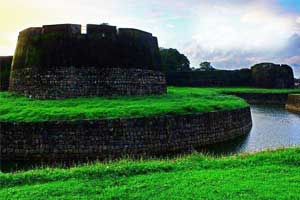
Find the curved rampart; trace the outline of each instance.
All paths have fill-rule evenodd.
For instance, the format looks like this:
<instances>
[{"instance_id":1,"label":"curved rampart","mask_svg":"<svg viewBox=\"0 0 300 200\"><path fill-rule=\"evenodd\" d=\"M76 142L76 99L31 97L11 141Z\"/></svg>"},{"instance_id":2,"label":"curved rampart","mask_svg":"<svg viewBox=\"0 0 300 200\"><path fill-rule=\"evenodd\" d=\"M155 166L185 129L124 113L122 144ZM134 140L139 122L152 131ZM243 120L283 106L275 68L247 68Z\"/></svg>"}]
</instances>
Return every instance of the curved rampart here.
<instances>
[{"instance_id":1,"label":"curved rampart","mask_svg":"<svg viewBox=\"0 0 300 200\"><path fill-rule=\"evenodd\" d=\"M58 99L78 97L109 96L118 95L141 95L164 94L167 90L164 73L150 70L134 69L106 68L98 69L94 67L80 68L69 67L67 68L58 68L51 70L38 70L30 68L14 70L10 81L10 90L24 95L28 97L31 97L39 99Z\"/></svg>"},{"instance_id":2,"label":"curved rampart","mask_svg":"<svg viewBox=\"0 0 300 200\"><path fill-rule=\"evenodd\" d=\"M248 108L226 111L222 111L198 114L182 115L169 115L143 118L123 119L108 119L89 121L70 121L40 122L28 123L0 122L1 133L1 152L3 160L29 160L33 159L44 160L54 160L87 159L85 158L96 159L116 158L126 155L138 156L143 155L162 155L174 152L190 151L195 148L210 144L226 141L241 136L248 134L252 126L252 122L250 108Z\"/></svg>"}]
</instances>

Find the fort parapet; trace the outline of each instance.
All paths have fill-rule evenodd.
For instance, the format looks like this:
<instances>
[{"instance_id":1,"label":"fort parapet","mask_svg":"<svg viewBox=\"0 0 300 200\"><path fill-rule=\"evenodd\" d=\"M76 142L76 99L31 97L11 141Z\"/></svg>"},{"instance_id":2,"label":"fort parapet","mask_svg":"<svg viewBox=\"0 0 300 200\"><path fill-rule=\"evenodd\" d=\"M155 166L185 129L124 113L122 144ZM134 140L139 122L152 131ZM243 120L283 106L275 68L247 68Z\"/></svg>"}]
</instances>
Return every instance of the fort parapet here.
<instances>
[{"instance_id":1,"label":"fort parapet","mask_svg":"<svg viewBox=\"0 0 300 200\"><path fill-rule=\"evenodd\" d=\"M30 97L44 99L56 99L73 97L88 96L135 95L162 94L166 92L166 83L164 74L162 73L160 56L157 38L150 33L135 29L123 28L119 28L105 24L99 25L88 24L86 27L86 33L83 34L81 25L71 24L63 24L59 25L47 25L42 27L30 28L24 30L20 32L12 66L12 74L10 80L10 86L9 90Z\"/></svg>"}]
</instances>

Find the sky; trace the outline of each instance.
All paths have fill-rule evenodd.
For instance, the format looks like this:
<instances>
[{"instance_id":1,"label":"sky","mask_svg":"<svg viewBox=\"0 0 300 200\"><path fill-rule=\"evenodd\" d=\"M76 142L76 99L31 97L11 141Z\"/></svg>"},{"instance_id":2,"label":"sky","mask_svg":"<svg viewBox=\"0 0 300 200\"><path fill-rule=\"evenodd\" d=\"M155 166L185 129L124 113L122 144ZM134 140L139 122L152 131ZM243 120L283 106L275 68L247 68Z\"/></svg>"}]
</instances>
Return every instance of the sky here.
<instances>
[{"instance_id":1,"label":"sky","mask_svg":"<svg viewBox=\"0 0 300 200\"><path fill-rule=\"evenodd\" d=\"M272 62L280 64L289 64L294 68L295 76L300 78L300 0L170 0L69 0L25 0L0 0L0 55L13 55L17 40L18 32L28 27L41 26L45 24L68 23L84 24L92 23L99 24L104 22L121 27L131 27L141 29L152 33L158 37L160 47L177 49L188 57L193 67L198 67L201 62L210 61L217 69L238 69L248 67L260 62Z\"/></svg>"}]
</instances>

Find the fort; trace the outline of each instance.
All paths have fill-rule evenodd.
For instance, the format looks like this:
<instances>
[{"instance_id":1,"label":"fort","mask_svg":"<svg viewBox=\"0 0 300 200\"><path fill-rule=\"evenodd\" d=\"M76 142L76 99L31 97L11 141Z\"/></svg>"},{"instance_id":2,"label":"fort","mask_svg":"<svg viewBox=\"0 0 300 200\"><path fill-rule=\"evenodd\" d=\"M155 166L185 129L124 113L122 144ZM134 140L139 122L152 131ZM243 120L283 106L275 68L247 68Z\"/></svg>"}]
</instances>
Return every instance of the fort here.
<instances>
[{"instance_id":1,"label":"fort","mask_svg":"<svg viewBox=\"0 0 300 200\"><path fill-rule=\"evenodd\" d=\"M60 24L26 29L20 32L12 66L12 70L9 87L9 91L18 93L29 97L41 99L57 99L77 97L105 96L120 95L139 95L162 94L166 92L166 83L164 74L161 71L161 59L160 57L157 38L150 33L135 29L123 28L118 28L106 24L96 25L88 24L86 27L86 33L83 34L81 25L71 24Z\"/></svg>"},{"instance_id":2,"label":"fort","mask_svg":"<svg viewBox=\"0 0 300 200\"><path fill-rule=\"evenodd\" d=\"M174 91L167 94L167 87L165 75L162 71L161 59L157 38L150 33L135 29L119 28L105 24L97 25L88 24L83 34L81 25L71 24L60 24L26 29L20 32L14 57L12 62L9 80L9 92L19 94L33 99L3 93L3 99L10 99L14 105L12 111L3 107L4 118L0 121L1 155L3 160L47 160L54 161L59 160L104 159L117 158L127 155L135 156L152 155L162 155L176 152L189 151L202 146L226 141L249 134L252 126L252 119L249 105L240 99L231 97L222 97L217 101L218 97L214 94L210 94L211 102L216 99L214 104L206 106L195 102L206 101L203 95ZM37 116L42 113L57 116L57 119L40 117L39 120L21 120L19 118ZM136 105L140 100L134 95L154 95L143 101L146 105ZM62 103L66 104L57 110L51 110L51 105ZM69 100L66 98L86 97L100 97L120 96L113 98L82 98ZM17 115L21 112L23 116L7 118L13 111ZM77 102L85 102L86 106L81 111ZM59 118L67 115L71 108L73 118ZM42 108L38 106L42 103L50 105ZM151 111L156 112L150 116L145 113ZM99 103L96 109L92 102ZM17 107L21 108L20 112L15 112ZM168 108L173 104L177 108ZM25 114L27 106L29 113ZM119 100L119 104L113 103ZM166 105L165 101L171 105Z\"/></svg>"}]
</instances>

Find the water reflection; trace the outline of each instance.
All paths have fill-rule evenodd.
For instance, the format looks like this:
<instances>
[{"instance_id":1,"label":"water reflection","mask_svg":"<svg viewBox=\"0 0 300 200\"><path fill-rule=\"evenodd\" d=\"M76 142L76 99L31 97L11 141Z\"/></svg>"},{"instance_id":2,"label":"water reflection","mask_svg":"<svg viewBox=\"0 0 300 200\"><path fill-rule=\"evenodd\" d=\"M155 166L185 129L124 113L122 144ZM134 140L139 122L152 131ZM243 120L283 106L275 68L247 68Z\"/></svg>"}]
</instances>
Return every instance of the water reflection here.
<instances>
[{"instance_id":1,"label":"water reflection","mask_svg":"<svg viewBox=\"0 0 300 200\"><path fill-rule=\"evenodd\" d=\"M300 146L300 114L290 112L286 111L284 107L280 106L252 105L251 107L253 122L253 127L250 133L247 137L240 138L232 141L216 145L213 145L200 150L214 154L231 154L243 152L248 152L259 151L267 149L274 149L283 147Z\"/></svg>"}]
</instances>

